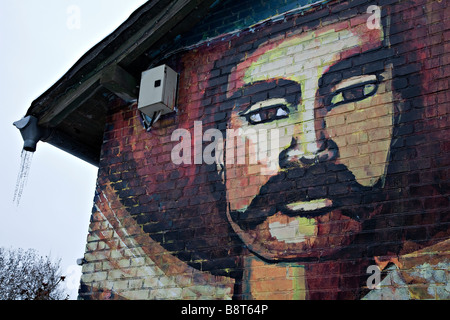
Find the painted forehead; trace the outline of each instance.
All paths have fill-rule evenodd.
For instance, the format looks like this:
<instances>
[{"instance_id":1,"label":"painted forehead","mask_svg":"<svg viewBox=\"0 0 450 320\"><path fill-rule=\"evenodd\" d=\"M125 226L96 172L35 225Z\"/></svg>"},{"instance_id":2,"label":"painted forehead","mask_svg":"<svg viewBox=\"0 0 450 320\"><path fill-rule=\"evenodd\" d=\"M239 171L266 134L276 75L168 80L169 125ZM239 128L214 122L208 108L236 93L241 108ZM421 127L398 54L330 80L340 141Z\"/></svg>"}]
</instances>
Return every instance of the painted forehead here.
<instances>
[{"instance_id":1,"label":"painted forehead","mask_svg":"<svg viewBox=\"0 0 450 320\"><path fill-rule=\"evenodd\" d=\"M354 55L359 54L382 45L384 38L382 29L369 30L363 23L350 29L338 29L332 26L304 32L300 35L274 43L265 43L244 61L237 65L233 76L236 83L236 88L249 83L276 78L284 78L300 82L308 78L320 76L327 72L330 66L339 61L344 60Z\"/></svg>"},{"instance_id":2,"label":"painted forehead","mask_svg":"<svg viewBox=\"0 0 450 320\"><path fill-rule=\"evenodd\" d=\"M269 50L263 54L253 63L249 67L246 71L244 77L244 82L247 83L275 78L288 78L294 80L300 81L307 77L315 76L319 69L323 72L334 62L339 60L341 52L362 45L362 41L360 37L347 30L336 32L332 30L317 36L316 32L311 32L301 37L284 41L277 47Z\"/></svg>"}]
</instances>

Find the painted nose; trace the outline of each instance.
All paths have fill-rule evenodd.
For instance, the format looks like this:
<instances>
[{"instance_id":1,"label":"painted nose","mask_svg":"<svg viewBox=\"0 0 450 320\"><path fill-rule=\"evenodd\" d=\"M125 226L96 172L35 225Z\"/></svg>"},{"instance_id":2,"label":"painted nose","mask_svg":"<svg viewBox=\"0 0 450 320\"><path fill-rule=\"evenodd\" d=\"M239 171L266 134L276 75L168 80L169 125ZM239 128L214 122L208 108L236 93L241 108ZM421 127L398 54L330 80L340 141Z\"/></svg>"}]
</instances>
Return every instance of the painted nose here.
<instances>
[{"instance_id":1,"label":"painted nose","mask_svg":"<svg viewBox=\"0 0 450 320\"><path fill-rule=\"evenodd\" d=\"M299 137L293 137L289 146L289 147L282 151L279 156L279 163L281 168L296 167L300 166L305 167L323 162L332 161L338 158L339 151L337 145L330 139L325 138L322 134L315 141L307 142L299 141Z\"/></svg>"},{"instance_id":2,"label":"painted nose","mask_svg":"<svg viewBox=\"0 0 450 320\"><path fill-rule=\"evenodd\" d=\"M317 83L313 80L307 80L302 88L302 99L299 103L294 121L295 123L291 141L289 146L280 153L279 160L280 167L299 166L309 166L317 163L335 160L338 156L339 151L337 145L328 136L326 129L326 124L324 118L326 111L322 106L322 102L317 95L318 90ZM311 79L315 79L314 75L311 75Z\"/></svg>"}]
</instances>

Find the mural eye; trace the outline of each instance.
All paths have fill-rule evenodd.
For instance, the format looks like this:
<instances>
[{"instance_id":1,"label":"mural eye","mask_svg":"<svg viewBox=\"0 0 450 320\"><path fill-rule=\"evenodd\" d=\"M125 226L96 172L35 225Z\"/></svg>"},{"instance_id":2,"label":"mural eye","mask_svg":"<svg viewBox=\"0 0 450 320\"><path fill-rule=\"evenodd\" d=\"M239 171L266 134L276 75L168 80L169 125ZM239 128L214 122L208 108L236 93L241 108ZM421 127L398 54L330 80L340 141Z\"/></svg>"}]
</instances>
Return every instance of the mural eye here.
<instances>
[{"instance_id":1,"label":"mural eye","mask_svg":"<svg viewBox=\"0 0 450 320\"><path fill-rule=\"evenodd\" d=\"M364 87L364 96L368 96L374 94L377 89L377 84L373 83L367 83Z\"/></svg>"},{"instance_id":2,"label":"mural eye","mask_svg":"<svg viewBox=\"0 0 450 320\"><path fill-rule=\"evenodd\" d=\"M268 107L250 112L244 115L250 124L256 124L263 123L285 118L289 116L289 110L286 106L282 105L276 105L278 106Z\"/></svg>"},{"instance_id":3,"label":"mural eye","mask_svg":"<svg viewBox=\"0 0 450 320\"><path fill-rule=\"evenodd\" d=\"M278 108L277 111L277 117L283 117L288 115L289 114L288 110L286 110L282 108Z\"/></svg>"},{"instance_id":4,"label":"mural eye","mask_svg":"<svg viewBox=\"0 0 450 320\"><path fill-rule=\"evenodd\" d=\"M262 121L261 116L259 113L253 113L255 114L251 114L249 118L249 121L252 122L257 123L255 122L260 122Z\"/></svg>"},{"instance_id":5,"label":"mural eye","mask_svg":"<svg viewBox=\"0 0 450 320\"><path fill-rule=\"evenodd\" d=\"M334 106L346 103L362 100L376 93L378 86L378 82L375 75L365 76L352 78L344 81L336 87L337 88L332 96L331 103Z\"/></svg>"},{"instance_id":6,"label":"mural eye","mask_svg":"<svg viewBox=\"0 0 450 320\"><path fill-rule=\"evenodd\" d=\"M275 99L270 99L265 101L259 102L251 106L246 110L238 114L243 117L245 117L248 123L254 125L262 123L269 122L280 119L287 118L290 112L286 100L282 98Z\"/></svg>"}]
</instances>

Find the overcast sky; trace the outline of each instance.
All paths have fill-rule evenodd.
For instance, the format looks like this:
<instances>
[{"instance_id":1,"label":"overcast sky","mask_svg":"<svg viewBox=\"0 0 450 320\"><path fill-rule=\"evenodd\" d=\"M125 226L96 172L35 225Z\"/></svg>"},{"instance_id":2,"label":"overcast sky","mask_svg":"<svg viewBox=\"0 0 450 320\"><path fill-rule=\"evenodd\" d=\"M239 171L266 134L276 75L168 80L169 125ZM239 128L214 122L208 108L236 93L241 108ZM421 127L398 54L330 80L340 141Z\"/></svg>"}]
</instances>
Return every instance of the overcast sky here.
<instances>
[{"instance_id":1,"label":"overcast sky","mask_svg":"<svg viewBox=\"0 0 450 320\"><path fill-rule=\"evenodd\" d=\"M131 13L147 1L139 0L0 0L0 106L2 113L0 125L1 171L1 200L0 247L31 248L38 250L41 255L50 255L56 259L61 258L62 269L69 278L69 287L76 286L70 291L72 299L76 299L76 295L81 267L76 266L76 259L83 257L90 216L92 210L97 168L46 143L39 142L36 151L33 156L27 182L18 205L13 203L14 192L20 167L21 153L23 141L19 131L12 124L23 117L33 101L57 81L83 54L113 31L128 18Z\"/></svg>"}]
</instances>

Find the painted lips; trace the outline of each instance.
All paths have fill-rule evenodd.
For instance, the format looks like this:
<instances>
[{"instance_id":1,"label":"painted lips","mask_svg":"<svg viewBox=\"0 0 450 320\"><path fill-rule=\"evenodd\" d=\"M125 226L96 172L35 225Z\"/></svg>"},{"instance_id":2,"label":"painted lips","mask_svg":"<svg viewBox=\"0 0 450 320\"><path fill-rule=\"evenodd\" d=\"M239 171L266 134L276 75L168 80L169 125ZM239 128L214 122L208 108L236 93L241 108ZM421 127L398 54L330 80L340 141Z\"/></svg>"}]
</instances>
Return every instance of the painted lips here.
<instances>
[{"instance_id":1,"label":"painted lips","mask_svg":"<svg viewBox=\"0 0 450 320\"><path fill-rule=\"evenodd\" d=\"M318 200L305 201L301 201L288 204L286 206L289 210L303 212L314 211L326 208L331 207L333 203L332 200L328 199L316 199Z\"/></svg>"}]
</instances>

